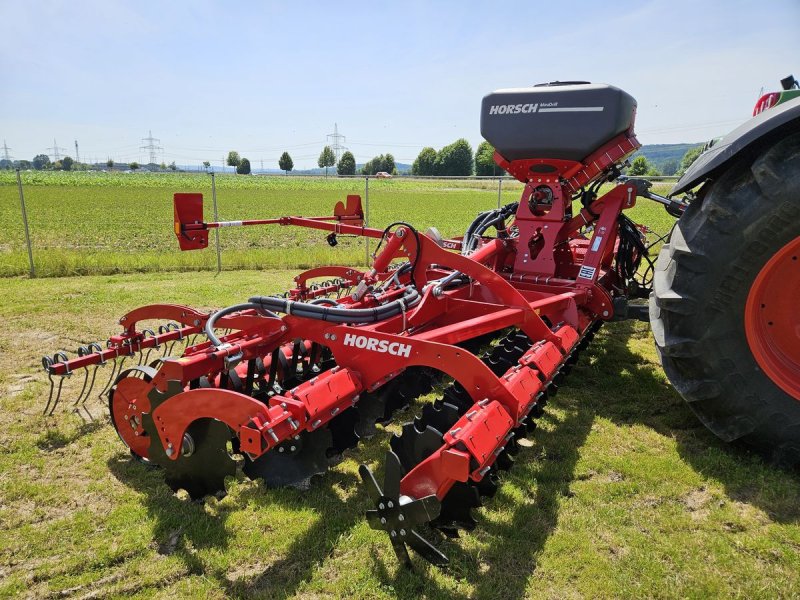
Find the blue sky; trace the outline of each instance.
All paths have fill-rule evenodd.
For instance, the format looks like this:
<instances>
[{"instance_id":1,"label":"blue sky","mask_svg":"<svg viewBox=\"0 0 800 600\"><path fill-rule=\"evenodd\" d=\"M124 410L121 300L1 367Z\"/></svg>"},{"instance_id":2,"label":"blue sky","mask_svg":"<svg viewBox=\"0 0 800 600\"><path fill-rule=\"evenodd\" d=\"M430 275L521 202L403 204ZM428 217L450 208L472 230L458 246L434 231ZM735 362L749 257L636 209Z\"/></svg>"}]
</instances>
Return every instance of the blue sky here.
<instances>
[{"instance_id":1,"label":"blue sky","mask_svg":"<svg viewBox=\"0 0 800 600\"><path fill-rule=\"evenodd\" d=\"M464 136L475 146L480 142L479 111L481 97L492 90L554 80L580 79L615 84L638 98L637 132L642 143L700 142L732 129L749 116L761 88L777 89L779 79L792 72L800 79L800 0L774 0L757 2L660 0L631 2L370 2L155 2L71 1L19 2L0 0L0 73L0 144L5 138L15 158L30 158L52 146L54 137L72 156L77 138L83 159L145 160L139 148L149 129L162 143L165 161L194 165L205 159L219 162L226 151L236 149L256 166L275 167L281 151L288 150L299 168L312 167L335 121L359 163L383 152L392 152L399 162L411 162L423 146L439 147Z\"/></svg>"}]
</instances>

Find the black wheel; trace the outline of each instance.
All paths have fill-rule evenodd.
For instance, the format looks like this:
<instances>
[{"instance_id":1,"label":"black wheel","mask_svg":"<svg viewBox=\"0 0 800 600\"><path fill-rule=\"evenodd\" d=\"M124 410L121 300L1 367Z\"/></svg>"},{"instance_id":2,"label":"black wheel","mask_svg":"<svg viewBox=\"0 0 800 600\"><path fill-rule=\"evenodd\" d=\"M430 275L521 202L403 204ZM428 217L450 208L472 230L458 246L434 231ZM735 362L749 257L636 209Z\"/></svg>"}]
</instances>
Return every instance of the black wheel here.
<instances>
[{"instance_id":1,"label":"black wheel","mask_svg":"<svg viewBox=\"0 0 800 600\"><path fill-rule=\"evenodd\" d=\"M658 256L653 293L650 298L650 321L662 365L670 381L700 419L713 432L725 441L739 440L762 451L782 464L800 465L800 253L800 134L796 130L782 139L742 155L727 171L706 186L674 227L669 240Z\"/></svg>"}]
</instances>

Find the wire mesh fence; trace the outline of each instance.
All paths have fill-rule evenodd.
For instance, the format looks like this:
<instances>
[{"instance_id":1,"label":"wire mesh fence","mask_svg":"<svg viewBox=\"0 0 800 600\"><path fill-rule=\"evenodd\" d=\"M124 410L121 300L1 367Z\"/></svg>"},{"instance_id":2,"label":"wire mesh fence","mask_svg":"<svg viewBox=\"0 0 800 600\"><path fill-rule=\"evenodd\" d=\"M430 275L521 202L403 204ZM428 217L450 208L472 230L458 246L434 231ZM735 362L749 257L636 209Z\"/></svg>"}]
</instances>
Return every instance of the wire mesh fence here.
<instances>
[{"instance_id":1,"label":"wire mesh fence","mask_svg":"<svg viewBox=\"0 0 800 600\"><path fill-rule=\"evenodd\" d=\"M82 185L80 180L69 185L26 184L26 173L21 174L21 185L0 185L0 277L34 274L46 276L192 270L305 268L326 264L365 266L373 249L364 238L339 235L336 247L330 247L323 231L281 226L226 228L220 231L219 263L212 234L208 250L180 252L173 230L172 195L176 192L199 192L205 195L205 220L212 220L212 181L216 190L218 220L257 219L291 215L323 216L332 214L333 206L350 194L360 194L369 226L383 228L397 221L407 221L421 231L434 226L444 237L460 236L478 212L518 200L524 185L510 178L435 178L315 177L196 175L170 179L167 186L139 186L134 176L121 185ZM658 232L666 232L673 221L659 206L640 199L639 205L628 214ZM675 179L661 178L651 189L661 195L667 194Z\"/></svg>"}]
</instances>

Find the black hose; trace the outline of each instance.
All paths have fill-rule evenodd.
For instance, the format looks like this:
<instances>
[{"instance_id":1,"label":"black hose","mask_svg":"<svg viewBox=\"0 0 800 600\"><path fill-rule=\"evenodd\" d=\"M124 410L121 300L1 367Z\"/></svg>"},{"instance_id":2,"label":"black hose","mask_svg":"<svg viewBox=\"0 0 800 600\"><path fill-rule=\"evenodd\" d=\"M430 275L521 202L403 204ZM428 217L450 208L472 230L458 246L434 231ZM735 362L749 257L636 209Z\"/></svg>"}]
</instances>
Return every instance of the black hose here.
<instances>
[{"instance_id":1,"label":"black hose","mask_svg":"<svg viewBox=\"0 0 800 600\"><path fill-rule=\"evenodd\" d=\"M259 304L249 302L235 305L224 308L214 313L207 321L205 327L205 333L212 345L217 348L223 344L215 334L214 331L215 325L218 319L229 314L246 310L253 309L257 311L262 315L272 318L281 319L278 315L273 312L266 310Z\"/></svg>"},{"instance_id":2,"label":"black hose","mask_svg":"<svg viewBox=\"0 0 800 600\"><path fill-rule=\"evenodd\" d=\"M403 297L375 308L353 309L334 307L326 307L316 304L295 301L267 296L250 297L249 302L257 305L263 310L280 312L290 315L338 323L372 323L384 320L400 314L409 308L416 305L421 299L419 292L411 286L404 288Z\"/></svg>"}]
</instances>

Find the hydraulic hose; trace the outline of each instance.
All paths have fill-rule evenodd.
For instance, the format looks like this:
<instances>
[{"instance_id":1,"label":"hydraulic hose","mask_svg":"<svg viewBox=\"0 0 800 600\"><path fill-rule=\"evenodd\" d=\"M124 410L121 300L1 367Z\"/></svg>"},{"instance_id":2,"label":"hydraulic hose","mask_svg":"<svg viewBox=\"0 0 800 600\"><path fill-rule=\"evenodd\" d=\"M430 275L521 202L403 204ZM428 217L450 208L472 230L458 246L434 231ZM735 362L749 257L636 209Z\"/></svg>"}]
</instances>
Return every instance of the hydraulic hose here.
<instances>
[{"instance_id":1,"label":"hydraulic hose","mask_svg":"<svg viewBox=\"0 0 800 600\"><path fill-rule=\"evenodd\" d=\"M404 288L402 297L375 308L355 309L350 309L296 301L269 296L257 296L249 299L250 305L256 305L262 310L280 312L285 314L337 323L353 324L358 323L372 323L384 320L403 313L409 308L416 305L421 299L419 292L411 286Z\"/></svg>"},{"instance_id":2,"label":"hydraulic hose","mask_svg":"<svg viewBox=\"0 0 800 600\"><path fill-rule=\"evenodd\" d=\"M259 304L250 302L230 306L222 309L214 313L207 321L205 327L205 333L209 340L216 349L223 345L214 332L215 325L218 319L229 314L245 310L254 309L264 316L279 319L281 318L275 313L265 309Z\"/></svg>"}]
</instances>

